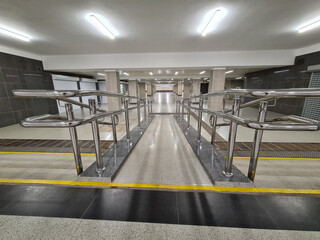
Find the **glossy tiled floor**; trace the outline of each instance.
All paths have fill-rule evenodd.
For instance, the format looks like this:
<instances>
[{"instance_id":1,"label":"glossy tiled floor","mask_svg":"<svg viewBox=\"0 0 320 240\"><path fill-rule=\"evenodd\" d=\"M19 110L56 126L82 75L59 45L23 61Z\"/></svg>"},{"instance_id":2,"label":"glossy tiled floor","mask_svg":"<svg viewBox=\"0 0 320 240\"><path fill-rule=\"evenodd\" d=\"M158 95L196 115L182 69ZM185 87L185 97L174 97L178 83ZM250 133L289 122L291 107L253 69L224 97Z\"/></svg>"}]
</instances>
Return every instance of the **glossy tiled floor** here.
<instances>
[{"instance_id":1,"label":"glossy tiled floor","mask_svg":"<svg viewBox=\"0 0 320 240\"><path fill-rule=\"evenodd\" d=\"M158 115L153 120L145 133L129 157L117 176L114 182L135 183L173 184L190 185L211 185L211 182L204 171L199 161L177 124L175 119L170 115Z\"/></svg>"}]
</instances>

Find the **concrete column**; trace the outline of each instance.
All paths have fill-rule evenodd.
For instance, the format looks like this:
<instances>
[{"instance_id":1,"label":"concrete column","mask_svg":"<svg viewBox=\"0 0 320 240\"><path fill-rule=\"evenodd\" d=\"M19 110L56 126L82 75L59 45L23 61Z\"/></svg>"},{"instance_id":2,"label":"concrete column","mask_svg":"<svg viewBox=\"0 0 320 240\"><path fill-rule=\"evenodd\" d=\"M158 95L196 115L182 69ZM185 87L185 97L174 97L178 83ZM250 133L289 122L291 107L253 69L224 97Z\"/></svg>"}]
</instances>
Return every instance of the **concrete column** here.
<instances>
[{"instance_id":1,"label":"concrete column","mask_svg":"<svg viewBox=\"0 0 320 240\"><path fill-rule=\"evenodd\" d=\"M180 82L179 81L177 88L177 94L178 96L182 96L182 92L183 84Z\"/></svg>"},{"instance_id":2,"label":"concrete column","mask_svg":"<svg viewBox=\"0 0 320 240\"><path fill-rule=\"evenodd\" d=\"M107 71L109 72L105 72L106 87L106 91L108 92L115 93L120 93L120 83L119 72L115 71ZM107 97L108 107L108 111L120 110L120 98L116 97Z\"/></svg>"},{"instance_id":3,"label":"concrete column","mask_svg":"<svg viewBox=\"0 0 320 240\"><path fill-rule=\"evenodd\" d=\"M183 98L189 97L191 92L190 93L191 89L191 85L190 82L185 82L183 85Z\"/></svg>"},{"instance_id":4,"label":"concrete column","mask_svg":"<svg viewBox=\"0 0 320 240\"><path fill-rule=\"evenodd\" d=\"M178 85L176 83L173 87L173 91L177 96L178 92Z\"/></svg>"},{"instance_id":5,"label":"concrete column","mask_svg":"<svg viewBox=\"0 0 320 240\"><path fill-rule=\"evenodd\" d=\"M140 98L146 98L146 84L144 83L139 83L139 94Z\"/></svg>"},{"instance_id":6,"label":"concrete column","mask_svg":"<svg viewBox=\"0 0 320 240\"><path fill-rule=\"evenodd\" d=\"M128 83L129 87L128 85L129 89L129 94L130 96L134 96L137 97L138 95L137 81L133 80L129 80ZM135 103L138 101L135 99L130 99L130 103Z\"/></svg>"},{"instance_id":7,"label":"concrete column","mask_svg":"<svg viewBox=\"0 0 320 240\"><path fill-rule=\"evenodd\" d=\"M151 84L147 84L147 96L151 96L153 93L152 88L153 86Z\"/></svg>"},{"instance_id":8,"label":"concrete column","mask_svg":"<svg viewBox=\"0 0 320 240\"><path fill-rule=\"evenodd\" d=\"M201 94L200 93L201 80L193 80L192 83L192 96L196 96ZM199 98L196 98L191 101L195 102L199 102Z\"/></svg>"},{"instance_id":9,"label":"concrete column","mask_svg":"<svg viewBox=\"0 0 320 240\"><path fill-rule=\"evenodd\" d=\"M154 85L152 85L152 95L156 93L156 86Z\"/></svg>"},{"instance_id":10,"label":"concrete column","mask_svg":"<svg viewBox=\"0 0 320 240\"><path fill-rule=\"evenodd\" d=\"M208 93L218 91L223 91L225 86L225 69L214 69L210 71L210 81L209 86ZM218 96L216 97L212 97L208 98L208 108L211 110L219 111L224 109L224 96Z\"/></svg>"}]
</instances>

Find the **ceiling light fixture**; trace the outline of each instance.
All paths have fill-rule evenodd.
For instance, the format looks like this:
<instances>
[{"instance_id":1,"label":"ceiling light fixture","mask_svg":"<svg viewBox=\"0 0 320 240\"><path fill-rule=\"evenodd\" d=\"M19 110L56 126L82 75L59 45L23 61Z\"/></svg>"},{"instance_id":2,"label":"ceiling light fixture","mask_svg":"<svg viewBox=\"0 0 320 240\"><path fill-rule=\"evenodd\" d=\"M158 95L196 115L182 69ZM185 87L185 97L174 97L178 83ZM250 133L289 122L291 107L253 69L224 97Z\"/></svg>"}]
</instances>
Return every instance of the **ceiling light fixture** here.
<instances>
[{"instance_id":1,"label":"ceiling light fixture","mask_svg":"<svg viewBox=\"0 0 320 240\"><path fill-rule=\"evenodd\" d=\"M298 33L302 33L312 29L320 26L320 19L318 19L318 20L311 23L309 23L305 25L304 25L298 29Z\"/></svg>"},{"instance_id":2,"label":"ceiling light fixture","mask_svg":"<svg viewBox=\"0 0 320 240\"><path fill-rule=\"evenodd\" d=\"M242 77L236 77L238 78L234 78L236 79L239 80L237 79L242 79Z\"/></svg>"},{"instance_id":3,"label":"ceiling light fixture","mask_svg":"<svg viewBox=\"0 0 320 240\"><path fill-rule=\"evenodd\" d=\"M111 39L115 39L115 37L113 33L108 29L96 15L92 14L88 16L90 17L88 18L90 23L96 27L100 32L107 36Z\"/></svg>"},{"instance_id":4,"label":"ceiling light fixture","mask_svg":"<svg viewBox=\"0 0 320 240\"><path fill-rule=\"evenodd\" d=\"M198 74L202 74L201 75L205 73L207 71L203 71Z\"/></svg>"},{"instance_id":5,"label":"ceiling light fixture","mask_svg":"<svg viewBox=\"0 0 320 240\"><path fill-rule=\"evenodd\" d=\"M216 9L213 14L211 18L202 31L201 35L204 37L209 33L207 32L213 31L218 22L219 22L224 14L225 11L222 9Z\"/></svg>"},{"instance_id":6,"label":"ceiling light fixture","mask_svg":"<svg viewBox=\"0 0 320 240\"><path fill-rule=\"evenodd\" d=\"M153 73L151 72L148 73L151 75L153 75Z\"/></svg>"},{"instance_id":7,"label":"ceiling light fixture","mask_svg":"<svg viewBox=\"0 0 320 240\"><path fill-rule=\"evenodd\" d=\"M0 27L0 33L2 33L11 37L13 37L23 41L29 42L30 40L30 38L29 37L13 31Z\"/></svg>"},{"instance_id":8,"label":"ceiling light fixture","mask_svg":"<svg viewBox=\"0 0 320 240\"><path fill-rule=\"evenodd\" d=\"M178 75L178 72L175 72L175 75Z\"/></svg>"},{"instance_id":9,"label":"ceiling light fixture","mask_svg":"<svg viewBox=\"0 0 320 240\"><path fill-rule=\"evenodd\" d=\"M279 73L288 72L289 70L290 69L287 69L283 70L276 71L273 73Z\"/></svg>"},{"instance_id":10,"label":"ceiling light fixture","mask_svg":"<svg viewBox=\"0 0 320 240\"><path fill-rule=\"evenodd\" d=\"M129 74L125 72L123 72L124 75L129 76Z\"/></svg>"},{"instance_id":11,"label":"ceiling light fixture","mask_svg":"<svg viewBox=\"0 0 320 240\"><path fill-rule=\"evenodd\" d=\"M226 71L225 74L228 74L234 72L233 70L229 70L231 71Z\"/></svg>"},{"instance_id":12,"label":"ceiling light fixture","mask_svg":"<svg viewBox=\"0 0 320 240\"><path fill-rule=\"evenodd\" d=\"M104 76L106 75L102 73L97 73L97 75Z\"/></svg>"}]
</instances>

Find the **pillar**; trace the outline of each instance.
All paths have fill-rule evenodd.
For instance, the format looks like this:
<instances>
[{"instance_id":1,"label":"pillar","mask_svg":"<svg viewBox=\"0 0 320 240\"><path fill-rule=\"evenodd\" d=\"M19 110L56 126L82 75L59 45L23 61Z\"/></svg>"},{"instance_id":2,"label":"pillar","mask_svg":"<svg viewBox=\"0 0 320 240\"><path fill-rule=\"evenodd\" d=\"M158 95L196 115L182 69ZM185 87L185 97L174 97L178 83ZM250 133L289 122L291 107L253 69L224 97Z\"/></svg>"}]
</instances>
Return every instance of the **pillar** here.
<instances>
[{"instance_id":1,"label":"pillar","mask_svg":"<svg viewBox=\"0 0 320 240\"><path fill-rule=\"evenodd\" d=\"M132 96L137 97L138 95L137 81L135 80L130 80L128 81L129 95ZM130 99L130 103L135 103L138 101L135 99Z\"/></svg>"},{"instance_id":2,"label":"pillar","mask_svg":"<svg viewBox=\"0 0 320 240\"><path fill-rule=\"evenodd\" d=\"M146 83L139 83L139 94L140 98L146 98L147 97L146 94Z\"/></svg>"},{"instance_id":3,"label":"pillar","mask_svg":"<svg viewBox=\"0 0 320 240\"><path fill-rule=\"evenodd\" d=\"M223 91L225 86L225 69L214 69L210 71L210 79L208 93L213 92L219 91ZM224 109L224 97L226 96L215 96L217 97L212 97L208 98L208 109L218 111L220 111Z\"/></svg>"},{"instance_id":4,"label":"pillar","mask_svg":"<svg viewBox=\"0 0 320 240\"><path fill-rule=\"evenodd\" d=\"M152 88L152 95L156 93L156 87L153 83Z\"/></svg>"},{"instance_id":5,"label":"pillar","mask_svg":"<svg viewBox=\"0 0 320 240\"><path fill-rule=\"evenodd\" d=\"M177 94L178 96L182 96L182 91L183 85L180 81L177 86Z\"/></svg>"},{"instance_id":6,"label":"pillar","mask_svg":"<svg viewBox=\"0 0 320 240\"><path fill-rule=\"evenodd\" d=\"M183 87L183 98L186 98L190 96L191 90L191 86L190 82L184 82Z\"/></svg>"},{"instance_id":7,"label":"pillar","mask_svg":"<svg viewBox=\"0 0 320 240\"><path fill-rule=\"evenodd\" d=\"M152 88L153 86L151 84L147 84L147 96L151 96L153 93Z\"/></svg>"},{"instance_id":8,"label":"pillar","mask_svg":"<svg viewBox=\"0 0 320 240\"><path fill-rule=\"evenodd\" d=\"M120 93L120 83L119 72L115 71L107 71L109 72L105 72L106 87L106 91L112 93ZM118 97L109 97L108 95L107 99L108 105L108 111L112 111L119 110L120 108L120 98Z\"/></svg>"},{"instance_id":9,"label":"pillar","mask_svg":"<svg viewBox=\"0 0 320 240\"><path fill-rule=\"evenodd\" d=\"M192 96L196 96L201 94L200 93L201 80L193 80L192 83ZM199 102L199 98L195 98L191 101L195 102Z\"/></svg>"}]
</instances>

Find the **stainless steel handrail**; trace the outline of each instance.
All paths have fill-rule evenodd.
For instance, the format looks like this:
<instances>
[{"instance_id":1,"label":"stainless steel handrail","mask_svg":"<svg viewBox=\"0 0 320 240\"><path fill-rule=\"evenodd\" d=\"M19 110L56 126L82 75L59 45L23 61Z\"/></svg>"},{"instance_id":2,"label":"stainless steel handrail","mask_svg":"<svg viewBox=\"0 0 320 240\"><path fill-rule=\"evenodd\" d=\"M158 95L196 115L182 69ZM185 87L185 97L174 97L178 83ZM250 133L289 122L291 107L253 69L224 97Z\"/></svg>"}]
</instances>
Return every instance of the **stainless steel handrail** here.
<instances>
[{"instance_id":1,"label":"stainless steel handrail","mask_svg":"<svg viewBox=\"0 0 320 240\"><path fill-rule=\"evenodd\" d=\"M233 89L192 96L185 98L176 98L176 110L178 118L184 119L184 109L187 109L187 126L190 127L190 110L192 109L198 111L197 128L198 133L197 140L199 143L201 139L201 133L202 113L206 113L210 115L210 124L212 127L211 140L212 146L215 141L216 126L230 125L229 136L229 144L224 173L226 177L232 177L232 166L237 128L237 124L248 128L255 129L254 146L252 152L248 173L248 177L253 181L254 181L257 166L257 162L263 133L264 130L291 131L316 131L320 130L320 122L318 121L298 116L291 115L272 119L265 119L269 100L270 101L274 101L274 105L276 104L276 100L282 98L297 98L320 97L320 88L294 88L290 89ZM214 111L203 108L203 99L216 96L221 96L223 95L235 95L234 99L233 108L219 111ZM259 111L259 116L257 121L245 119L246 118L239 117L239 109L260 104ZM240 104L239 96L259 98L243 104ZM200 99L198 107L191 106L191 99L195 98ZM230 121L230 123L217 124L217 117ZM294 123L286 123L288 121L293 122ZM182 114L180 114L180 106L181 110ZM280 121L284 123L279 123Z\"/></svg>"},{"instance_id":2,"label":"stainless steel handrail","mask_svg":"<svg viewBox=\"0 0 320 240\"><path fill-rule=\"evenodd\" d=\"M69 128L70 135L73 149L76 167L78 176L83 170L76 128L81 125L91 123L96 155L96 171L100 176L105 169L103 163L100 145L100 138L98 124L112 125L114 144L117 144L117 140L116 127L119 122L118 114L125 113L125 121L127 136L127 140L130 141L129 111L137 109L138 117L138 127L141 127L140 111L141 106L144 107L144 119L147 123L147 106L148 108L148 114L152 113L152 105L153 101L147 98L142 98L115 93L101 91L61 90L18 90L13 90L13 96L21 98L47 98L54 99L58 101L62 101L66 103L65 105L67 117L48 114L26 118L26 119L21 122L22 127L43 128ZM125 108L113 111L107 111L97 107L96 99L89 99L89 104L87 104L71 99L73 97L82 97L84 96L103 96L123 98ZM90 115L82 119L78 119L74 117L72 105L75 105L86 108L90 110ZM137 106L129 107L128 99L137 99ZM108 117L111 117L111 122L100 121L99 119ZM143 105L139 103L143 101Z\"/></svg>"}]
</instances>

